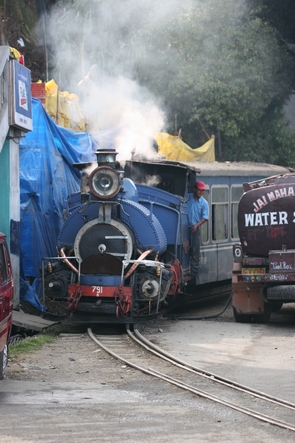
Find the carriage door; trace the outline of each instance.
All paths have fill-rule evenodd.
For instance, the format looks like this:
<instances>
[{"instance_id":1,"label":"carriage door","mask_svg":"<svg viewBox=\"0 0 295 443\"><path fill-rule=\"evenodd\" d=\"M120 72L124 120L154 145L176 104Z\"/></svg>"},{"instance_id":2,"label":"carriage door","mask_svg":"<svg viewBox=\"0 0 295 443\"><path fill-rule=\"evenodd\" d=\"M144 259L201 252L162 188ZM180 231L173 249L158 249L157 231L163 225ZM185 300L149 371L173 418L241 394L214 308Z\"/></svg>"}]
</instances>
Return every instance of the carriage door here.
<instances>
[{"instance_id":1,"label":"carriage door","mask_svg":"<svg viewBox=\"0 0 295 443\"><path fill-rule=\"evenodd\" d=\"M218 281L229 278L228 273L229 265L228 267L229 260L232 260L232 253L231 246L229 242L229 189L227 185L220 185L218 186L212 186L212 212L211 216L212 218L212 243L216 245L217 274L216 279Z\"/></svg>"}]
</instances>

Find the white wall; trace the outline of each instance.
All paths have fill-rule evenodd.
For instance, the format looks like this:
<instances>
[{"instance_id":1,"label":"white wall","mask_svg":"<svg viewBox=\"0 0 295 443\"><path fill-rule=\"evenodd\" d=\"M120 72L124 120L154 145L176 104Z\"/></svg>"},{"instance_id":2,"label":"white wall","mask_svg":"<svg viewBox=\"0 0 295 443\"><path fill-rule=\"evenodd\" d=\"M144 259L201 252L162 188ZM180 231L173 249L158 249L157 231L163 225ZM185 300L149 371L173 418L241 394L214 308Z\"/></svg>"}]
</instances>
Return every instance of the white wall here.
<instances>
[{"instance_id":1,"label":"white wall","mask_svg":"<svg viewBox=\"0 0 295 443\"><path fill-rule=\"evenodd\" d=\"M14 309L18 309L20 301L20 182L19 159L19 137L21 132L10 126L9 136L13 138L10 139L10 212L10 220L13 221L14 230L11 234L10 243L14 245L11 255L13 273L14 277Z\"/></svg>"}]
</instances>

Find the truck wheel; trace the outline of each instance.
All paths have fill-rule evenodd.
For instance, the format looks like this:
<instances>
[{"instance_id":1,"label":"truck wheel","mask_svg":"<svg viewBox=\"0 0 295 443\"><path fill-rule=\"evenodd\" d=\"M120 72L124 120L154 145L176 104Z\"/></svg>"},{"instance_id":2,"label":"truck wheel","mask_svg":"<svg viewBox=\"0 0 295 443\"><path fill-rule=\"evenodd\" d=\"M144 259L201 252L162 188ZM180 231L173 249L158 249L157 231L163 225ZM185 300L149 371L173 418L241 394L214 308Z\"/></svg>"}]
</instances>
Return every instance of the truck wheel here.
<instances>
[{"instance_id":1,"label":"truck wheel","mask_svg":"<svg viewBox=\"0 0 295 443\"><path fill-rule=\"evenodd\" d=\"M3 380L8 360L8 348L7 343L4 348L0 353L0 380Z\"/></svg>"},{"instance_id":2,"label":"truck wheel","mask_svg":"<svg viewBox=\"0 0 295 443\"><path fill-rule=\"evenodd\" d=\"M267 288L267 298L270 302L274 302L279 301L277 302L284 301L295 301L295 285L276 285L278 286L274 286Z\"/></svg>"},{"instance_id":3,"label":"truck wheel","mask_svg":"<svg viewBox=\"0 0 295 443\"><path fill-rule=\"evenodd\" d=\"M249 314L244 314L238 313L235 307L233 307L233 312L236 322L243 323L249 323L251 321L251 317L253 317Z\"/></svg>"}]
</instances>

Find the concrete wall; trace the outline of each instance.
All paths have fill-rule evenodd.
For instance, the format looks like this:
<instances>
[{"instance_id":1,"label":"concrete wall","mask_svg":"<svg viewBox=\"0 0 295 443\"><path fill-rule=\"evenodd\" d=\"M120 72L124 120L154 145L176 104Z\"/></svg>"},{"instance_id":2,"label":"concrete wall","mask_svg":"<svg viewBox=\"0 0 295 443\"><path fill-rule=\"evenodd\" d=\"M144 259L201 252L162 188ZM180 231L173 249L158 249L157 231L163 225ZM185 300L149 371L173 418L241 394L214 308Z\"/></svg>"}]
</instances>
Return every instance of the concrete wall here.
<instances>
[{"instance_id":1,"label":"concrete wall","mask_svg":"<svg viewBox=\"0 0 295 443\"><path fill-rule=\"evenodd\" d=\"M19 130L9 126L9 98L8 94L9 78L8 64L9 56L9 47L5 46L0 46L0 175L1 179L0 190L1 207L0 212L0 231L6 235L11 255L13 275L14 277L14 308L18 310L20 299L20 205L20 186L19 163L19 137L24 134Z\"/></svg>"},{"instance_id":2,"label":"concrete wall","mask_svg":"<svg viewBox=\"0 0 295 443\"><path fill-rule=\"evenodd\" d=\"M10 190L10 161L9 142L7 139L4 144L0 153L0 175L1 179L0 194L1 207L0 216L0 230L7 236L8 246L10 243Z\"/></svg>"},{"instance_id":3,"label":"concrete wall","mask_svg":"<svg viewBox=\"0 0 295 443\"><path fill-rule=\"evenodd\" d=\"M8 244L10 249L14 281L15 294L14 301L14 307L19 308L19 290L20 286L19 282L20 274L20 196L19 173L19 146L16 142L17 139L10 139L11 136L14 136L14 130L11 128L0 153L0 175L1 179L0 194L1 207L0 214L0 231L6 235Z\"/></svg>"},{"instance_id":4,"label":"concrete wall","mask_svg":"<svg viewBox=\"0 0 295 443\"><path fill-rule=\"evenodd\" d=\"M0 153L5 143L7 134L9 130L8 107L8 86L9 78L8 63L10 50L8 46L0 46Z\"/></svg>"},{"instance_id":5,"label":"concrete wall","mask_svg":"<svg viewBox=\"0 0 295 443\"><path fill-rule=\"evenodd\" d=\"M10 189L10 200L9 204L10 210L10 249L12 264L14 275L14 286L15 290L14 303L14 308L18 310L20 299L20 180L19 157L19 141L20 131L12 127L11 127L9 132L10 140L9 146L10 172L10 181L9 185Z\"/></svg>"}]
</instances>

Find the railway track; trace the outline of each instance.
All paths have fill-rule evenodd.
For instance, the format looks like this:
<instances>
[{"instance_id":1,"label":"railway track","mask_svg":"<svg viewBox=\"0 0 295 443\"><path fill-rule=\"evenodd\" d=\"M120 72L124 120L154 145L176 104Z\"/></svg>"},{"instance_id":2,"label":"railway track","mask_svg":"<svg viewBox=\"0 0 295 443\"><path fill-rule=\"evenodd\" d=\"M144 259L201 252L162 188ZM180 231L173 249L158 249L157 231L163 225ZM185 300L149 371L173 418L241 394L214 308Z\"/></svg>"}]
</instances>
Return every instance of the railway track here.
<instances>
[{"instance_id":1,"label":"railway track","mask_svg":"<svg viewBox=\"0 0 295 443\"><path fill-rule=\"evenodd\" d=\"M191 365L166 352L143 337L135 326L132 332L127 325L127 335L98 336L89 328L88 335L105 351L119 361L144 373L162 380L200 397L230 408L267 423L295 432L295 404L274 397L242 385Z\"/></svg>"}]
</instances>

